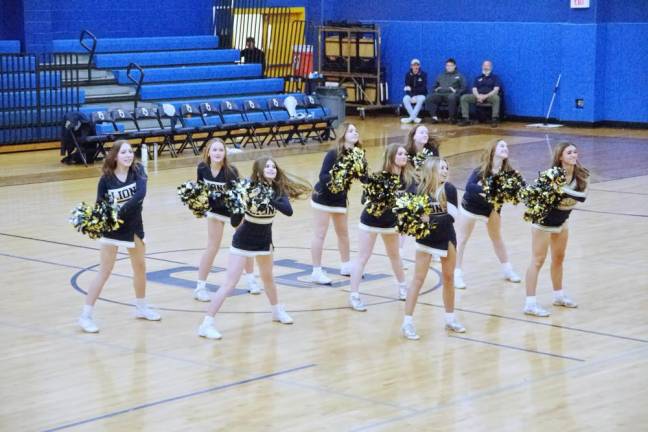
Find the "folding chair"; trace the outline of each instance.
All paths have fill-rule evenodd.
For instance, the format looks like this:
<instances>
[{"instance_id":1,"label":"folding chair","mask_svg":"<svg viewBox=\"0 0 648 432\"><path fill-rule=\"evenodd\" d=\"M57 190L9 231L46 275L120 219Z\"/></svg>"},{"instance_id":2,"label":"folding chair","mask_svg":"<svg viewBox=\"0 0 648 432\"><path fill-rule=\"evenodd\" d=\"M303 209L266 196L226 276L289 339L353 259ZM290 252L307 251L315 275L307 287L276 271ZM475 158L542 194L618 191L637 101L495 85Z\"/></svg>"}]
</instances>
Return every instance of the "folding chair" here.
<instances>
[{"instance_id":1,"label":"folding chair","mask_svg":"<svg viewBox=\"0 0 648 432\"><path fill-rule=\"evenodd\" d=\"M244 113L235 102L229 100L225 100L220 103L220 112L223 123L228 130L227 139L231 140L233 145L237 148L244 147L251 141L254 147L257 148L256 141L252 132L252 124L246 118ZM240 138L240 142L236 140Z\"/></svg>"},{"instance_id":2,"label":"folding chair","mask_svg":"<svg viewBox=\"0 0 648 432\"><path fill-rule=\"evenodd\" d=\"M251 131L254 138L261 148L263 147L268 139L271 139L274 135L274 127L275 122L268 118L266 111L258 103L251 99L248 99L243 102L245 116L247 121L251 122Z\"/></svg>"},{"instance_id":3,"label":"folding chair","mask_svg":"<svg viewBox=\"0 0 648 432\"><path fill-rule=\"evenodd\" d=\"M140 145L147 146L149 154L155 158L158 153L160 153L162 148L167 147L172 147L170 140L170 134L169 129L162 128L158 120L158 112L157 108L138 107L133 113L133 121L138 132L138 136L141 140ZM149 149L148 144L154 144L153 150ZM149 139L155 139L151 142ZM173 157L174 153L170 151Z\"/></svg>"},{"instance_id":4,"label":"folding chair","mask_svg":"<svg viewBox=\"0 0 648 432\"><path fill-rule=\"evenodd\" d=\"M307 111L315 121L313 124L313 129L308 133L307 138L314 134L316 139L321 143L323 138L330 139L328 138L335 139L335 131L333 127L333 122L337 120L337 116L330 115L325 108L320 102L316 95L304 95L304 104Z\"/></svg>"},{"instance_id":5,"label":"folding chair","mask_svg":"<svg viewBox=\"0 0 648 432\"><path fill-rule=\"evenodd\" d=\"M195 155L200 154L194 138L195 133L199 132L199 128L204 125L200 111L194 106L190 104L182 104L180 110L181 115L179 119L183 129L186 134L185 138L176 153L182 153L186 147L190 145Z\"/></svg>"},{"instance_id":6,"label":"folding chair","mask_svg":"<svg viewBox=\"0 0 648 432\"><path fill-rule=\"evenodd\" d=\"M299 125L303 123L301 119L292 118L284 106L283 99L276 97L267 99L267 112L270 119L275 122L274 132L274 136L269 144L275 141L282 144L283 146L287 146L289 142L296 133Z\"/></svg>"}]
</instances>

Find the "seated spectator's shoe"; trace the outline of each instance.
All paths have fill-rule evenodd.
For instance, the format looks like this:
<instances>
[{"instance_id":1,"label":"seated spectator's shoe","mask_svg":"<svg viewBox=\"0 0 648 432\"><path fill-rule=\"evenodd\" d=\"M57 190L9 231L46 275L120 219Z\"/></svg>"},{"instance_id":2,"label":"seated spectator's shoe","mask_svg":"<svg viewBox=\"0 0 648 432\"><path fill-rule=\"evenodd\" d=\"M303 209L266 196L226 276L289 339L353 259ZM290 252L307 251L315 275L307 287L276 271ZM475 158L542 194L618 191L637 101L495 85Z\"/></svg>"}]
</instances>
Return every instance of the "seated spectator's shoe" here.
<instances>
[{"instance_id":1,"label":"seated spectator's shoe","mask_svg":"<svg viewBox=\"0 0 648 432\"><path fill-rule=\"evenodd\" d=\"M414 120L414 123L418 124L421 123L422 119L418 117L417 116Z\"/></svg>"},{"instance_id":2,"label":"seated spectator's shoe","mask_svg":"<svg viewBox=\"0 0 648 432\"><path fill-rule=\"evenodd\" d=\"M401 118L401 123L406 124L408 124L412 122L412 119L408 117L406 118Z\"/></svg>"},{"instance_id":3,"label":"seated spectator's shoe","mask_svg":"<svg viewBox=\"0 0 648 432\"><path fill-rule=\"evenodd\" d=\"M497 118L493 118L495 119L492 119L491 123L491 127L493 128L497 128L499 125L499 119Z\"/></svg>"},{"instance_id":4,"label":"seated spectator's shoe","mask_svg":"<svg viewBox=\"0 0 648 432\"><path fill-rule=\"evenodd\" d=\"M457 119L453 117L454 118L450 118L449 122L454 125L457 124Z\"/></svg>"},{"instance_id":5,"label":"seated spectator's shoe","mask_svg":"<svg viewBox=\"0 0 648 432\"><path fill-rule=\"evenodd\" d=\"M471 125L471 122L467 119L462 119L458 122L458 126L462 127Z\"/></svg>"},{"instance_id":6,"label":"seated spectator's shoe","mask_svg":"<svg viewBox=\"0 0 648 432\"><path fill-rule=\"evenodd\" d=\"M431 119L431 123L435 124L439 123L439 118L437 116L433 116Z\"/></svg>"},{"instance_id":7,"label":"seated spectator's shoe","mask_svg":"<svg viewBox=\"0 0 648 432\"><path fill-rule=\"evenodd\" d=\"M558 298L554 299L553 304L555 306L560 306L568 308L577 308L578 306L572 299L568 297L563 295L562 298Z\"/></svg>"}]
</instances>

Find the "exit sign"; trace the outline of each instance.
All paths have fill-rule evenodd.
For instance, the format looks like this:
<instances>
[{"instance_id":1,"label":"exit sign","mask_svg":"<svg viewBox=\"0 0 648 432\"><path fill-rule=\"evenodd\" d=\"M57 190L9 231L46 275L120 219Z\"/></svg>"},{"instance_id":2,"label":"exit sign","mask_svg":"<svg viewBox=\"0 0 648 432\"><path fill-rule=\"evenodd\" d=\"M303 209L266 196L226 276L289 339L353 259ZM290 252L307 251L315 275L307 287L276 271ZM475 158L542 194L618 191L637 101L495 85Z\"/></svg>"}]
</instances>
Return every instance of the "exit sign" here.
<instances>
[{"instance_id":1,"label":"exit sign","mask_svg":"<svg viewBox=\"0 0 648 432\"><path fill-rule=\"evenodd\" d=\"M590 0L570 0L570 6L575 9L578 8L589 8L590 6Z\"/></svg>"}]
</instances>

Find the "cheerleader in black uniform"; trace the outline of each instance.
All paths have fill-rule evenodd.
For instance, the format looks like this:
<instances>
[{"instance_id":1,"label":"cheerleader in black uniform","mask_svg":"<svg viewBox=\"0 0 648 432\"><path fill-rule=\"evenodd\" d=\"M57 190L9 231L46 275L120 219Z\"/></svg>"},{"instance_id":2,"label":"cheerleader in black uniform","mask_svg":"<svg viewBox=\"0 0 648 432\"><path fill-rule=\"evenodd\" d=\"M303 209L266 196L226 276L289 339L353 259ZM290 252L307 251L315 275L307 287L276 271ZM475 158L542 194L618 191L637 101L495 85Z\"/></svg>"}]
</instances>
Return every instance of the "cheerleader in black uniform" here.
<instances>
[{"instance_id":1,"label":"cheerleader in black uniform","mask_svg":"<svg viewBox=\"0 0 648 432\"><path fill-rule=\"evenodd\" d=\"M107 233L100 239L100 267L88 290L79 323L84 332L95 333L100 330L93 319L94 305L113 269L119 246L127 248L133 270L133 283L135 291L135 317L156 322L161 319L160 315L149 307L145 301L146 281L144 233L142 218L142 204L146 194L147 177L143 167L135 161L134 153L128 141L121 140L115 142L104 160L103 174L98 183L97 202L105 200L109 194L120 207L118 214L123 223L118 230Z\"/></svg>"},{"instance_id":2,"label":"cheerleader in black uniform","mask_svg":"<svg viewBox=\"0 0 648 432\"><path fill-rule=\"evenodd\" d=\"M551 248L551 276L553 288L553 305L576 309L577 304L563 292L563 264L568 238L568 219L572 210L578 202L584 202L586 198L589 175L588 170L580 165L576 146L568 142L563 142L558 145L554 152L552 167L562 167L566 173L566 185L562 187L563 199L557 207L551 210L547 216L539 223L533 225L532 234L532 259L526 274L526 298L524 314L542 317L546 317L551 314L536 303L536 293L538 274L544 263L549 248Z\"/></svg>"},{"instance_id":3,"label":"cheerleader in black uniform","mask_svg":"<svg viewBox=\"0 0 648 432\"><path fill-rule=\"evenodd\" d=\"M347 209L348 202L347 191L332 194L327 185L331 178L330 172L336 162L348 151L355 147L361 146L357 129L354 124L346 124L344 133L340 138L335 149L329 150L326 154L319 175L319 180L315 185L311 200L314 215L313 224L313 237L311 243L311 254L313 267L311 277L312 282L326 285L332 282L321 266L323 247L330 220L332 220L338 241L338 247L341 260L340 275L350 276L351 269Z\"/></svg>"},{"instance_id":4,"label":"cheerleader in black uniform","mask_svg":"<svg viewBox=\"0 0 648 432\"><path fill-rule=\"evenodd\" d=\"M359 294L359 287L366 264L371 256L379 233L381 236L394 273L398 283L399 298L404 300L407 292L407 286L404 273L399 254L399 237L396 227L397 223L396 216L392 211L393 203L387 203L387 208L381 215L377 217L368 213L366 208L362 211L359 229L359 251L351 272L351 283L350 306L357 311L363 311L367 310ZM384 156L383 171L400 176L401 191L414 192L416 188L412 167L408 162L408 157L405 145L394 143L387 146Z\"/></svg>"},{"instance_id":5,"label":"cheerleader in black uniform","mask_svg":"<svg viewBox=\"0 0 648 432\"><path fill-rule=\"evenodd\" d=\"M205 302L210 301L210 295L206 287L207 279L215 258L220 248L225 223L230 223L230 214L223 201L210 198L210 209L207 213L208 239L207 247L202 256L199 267L197 284L193 294L194 299ZM223 141L217 137L207 142L204 148L202 159L197 168L197 180L202 181L221 192L229 181L238 179L239 175L235 167L228 163L226 147ZM252 294L260 294L261 290L253 272L253 259L249 258L246 263L245 272L245 278L248 292Z\"/></svg>"},{"instance_id":6,"label":"cheerleader in black uniform","mask_svg":"<svg viewBox=\"0 0 648 432\"><path fill-rule=\"evenodd\" d=\"M513 269L501 234L501 219L500 210L494 210L493 206L488 202L483 191L483 184L488 176L500 172L513 170L508 159L509 153L507 143L503 140L498 140L493 143L483 152L481 165L473 171L467 182L461 205L461 214L458 225L458 242L456 267L454 271L454 287L460 289L465 289L466 285L464 281L462 267L464 251L477 221L485 222L495 253L501 264L504 279L516 283L521 282L521 278Z\"/></svg>"},{"instance_id":7,"label":"cheerleader in black uniform","mask_svg":"<svg viewBox=\"0 0 648 432\"><path fill-rule=\"evenodd\" d=\"M415 273L407 294L404 320L401 328L404 336L408 339L413 340L419 339L413 323L413 314L419 294L428 272L432 255L437 255L441 257L441 261L443 285L443 299L445 310L445 326L448 330L461 333L465 332L465 328L457 320L454 314L454 300L453 273L456 255L456 237L453 224L458 212L457 190L448 180L448 164L444 159L436 158L428 158L423 166L418 193L429 197L434 212L429 216L423 216L420 220L436 225L428 236L416 240L416 252Z\"/></svg>"},{"instance_id":8,"label":"cheerleader in black uniform","mask_svg":"<svg viewBox=\"0 0 648 432\"><path fill-rule=\"evenodd\" d=\"M291 216L293 212L289 199L296 199L310 192L310 187L290 180L271 157L261 157L254 162L251 180L253 186L262 183L269 185L274 193L269 207L262 211L249 205L244 216L240 215L232 215L231 220L233 226L238 226L233 238L230 250L225 283L213 295L205 317L198 330L198 335L211 339L220 339L221 335L214 326L214 317L239 280L248 257L256 257L260 275L272 309L272 319L283 324L292 324L293 320L278 302L276 286L273 280L273 257L272 224L277 210L287 216Z\"/></svg>"}]
</instances>

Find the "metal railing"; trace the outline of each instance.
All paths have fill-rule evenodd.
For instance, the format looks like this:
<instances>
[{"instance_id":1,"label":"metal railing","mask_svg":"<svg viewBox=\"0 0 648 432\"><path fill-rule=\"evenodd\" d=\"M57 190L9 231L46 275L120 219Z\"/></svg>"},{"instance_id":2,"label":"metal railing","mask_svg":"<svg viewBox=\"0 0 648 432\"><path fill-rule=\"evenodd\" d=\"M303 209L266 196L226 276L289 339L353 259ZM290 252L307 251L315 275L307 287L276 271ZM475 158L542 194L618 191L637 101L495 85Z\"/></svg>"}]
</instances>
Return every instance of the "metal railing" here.
<instances>
[{"instance_id":1,"label":"metal railing","mask_svg":"<svg viewBox=\"0 0 648 432\"><path fill-rule=\"evenodd\" d=\"M127 68L126 73L128 79L135 85L136 89L134 98L133 103L133 108L134 112L137 109L139 100L140 100L141 89L145 74L142 67L135 63L130 63ZM139 73L136 78L133 74L133 70L137 70Z\"/></svg>"},{"instance_id":2,"label":"metal railing","mask_svg":"<svg viewBox=\"0 0 648 432\"><path fill-rule=\"evenodd\" d=\"M47 53L43 54L0 54L0 145L59 140L60 136L63 116L70 111L79 110L82 100L82 95L79 85L79 71L80 63L78 53Z\"/></svg>"}]
</instances>

